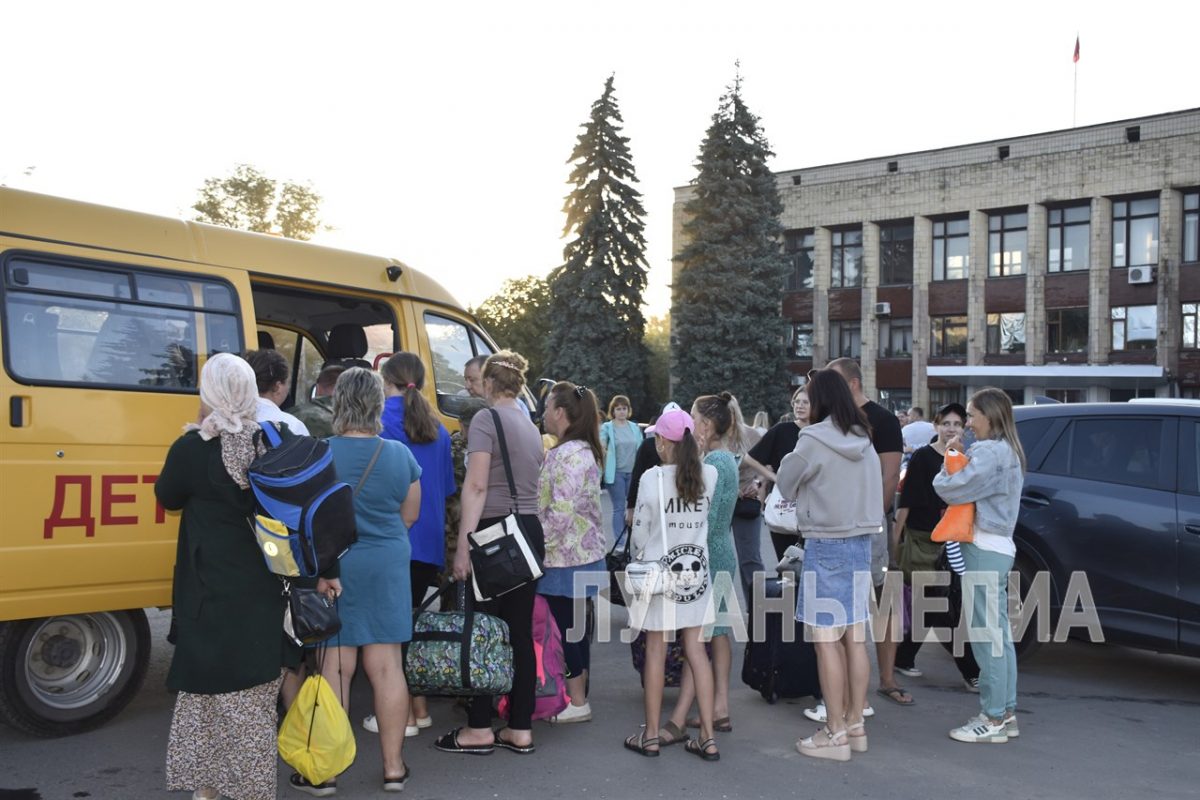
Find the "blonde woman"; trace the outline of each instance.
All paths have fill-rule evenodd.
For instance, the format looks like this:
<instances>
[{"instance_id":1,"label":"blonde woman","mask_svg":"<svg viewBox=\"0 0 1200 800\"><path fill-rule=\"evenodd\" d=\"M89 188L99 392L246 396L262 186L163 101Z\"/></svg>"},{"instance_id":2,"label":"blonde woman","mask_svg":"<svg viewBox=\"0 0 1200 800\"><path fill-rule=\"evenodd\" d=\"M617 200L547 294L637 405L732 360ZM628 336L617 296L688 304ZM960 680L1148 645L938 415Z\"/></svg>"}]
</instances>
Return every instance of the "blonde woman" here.
<instances>
[{"instance_id":1,"label":"blonde woman","mask_svg":"<svg viewBox=\"0 0 1200 800\"><path fill-rule=\"evenodd\" d=\"M948 505L975 503L974 541L959 544L966 568L962 583L964 607L969 609L973 634L971 648L979 667L980 714L949 732L953 740L971 743L1002 743L1019 735L1016 713L1017 665L1008 616L1007 583L1016 553L1012 537L1019 512L1026 458L1016 431L1010 398L1001 390L989 387L976 392L968 402L966 426L977 438L967 451L968 466L951 475L944 468L933 480L933 488ZM957 436L947 446L963 452L963 441Z\"/></svg>"}]
</instances>

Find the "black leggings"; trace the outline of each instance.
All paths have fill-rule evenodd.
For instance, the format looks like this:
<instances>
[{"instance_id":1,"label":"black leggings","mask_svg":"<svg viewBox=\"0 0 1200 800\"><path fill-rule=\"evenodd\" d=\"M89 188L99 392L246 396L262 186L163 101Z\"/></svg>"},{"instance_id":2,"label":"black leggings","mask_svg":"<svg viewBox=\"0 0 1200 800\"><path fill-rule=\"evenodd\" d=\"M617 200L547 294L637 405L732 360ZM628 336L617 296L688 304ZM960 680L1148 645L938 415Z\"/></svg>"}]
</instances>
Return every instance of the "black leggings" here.
<instances>
[{"instance_id":1,"label":"black leggings","mask_svg":"<svg viewBox=\"0 0 1200 800\"><path fill-rule=\"evenodd\" d=\"M585 621L582 629L577 629L572 634L576 605L583 610L587 601L561 596L543 595L561 633L565 665L568 678L581 677L590 665L590 643Z\"/></svg>"},{"instance_id":2,"label":"black leggings","mask_svg":"<svg viewBox=\"0 0 1200 800\"><path fill-rule=\"evenodd\" d=\"M533 645L532 626L533 607L537 583L532 582L492 600L475 603L476 610L502 618L508 624L513 656L513 678L510 699L508 727L514 730L531 730L536 696L536 662ZM468 712L468 725L472 728L490 728L494 702L492 696L475 696L470 701ZM540 523L535 515L519 515L531 547L540 554L544 553L544 540ZM499 522L502 517L481 519L477 526L479 531Z\"/></svg>"}]
</instances>

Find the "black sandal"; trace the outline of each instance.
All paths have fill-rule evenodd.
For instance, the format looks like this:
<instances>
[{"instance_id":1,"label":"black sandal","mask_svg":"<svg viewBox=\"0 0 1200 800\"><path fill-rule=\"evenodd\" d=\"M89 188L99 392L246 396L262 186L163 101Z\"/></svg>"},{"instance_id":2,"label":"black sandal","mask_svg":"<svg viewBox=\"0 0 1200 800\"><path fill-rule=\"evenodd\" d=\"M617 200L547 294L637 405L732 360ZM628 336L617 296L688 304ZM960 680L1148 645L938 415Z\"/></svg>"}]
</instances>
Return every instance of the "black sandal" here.
<instances>
[{"instance_id":1,"label":"black sandal","mask_svg":"<svg viewBox=\"0 0 1200 800\"><path fill-rule=\"evenodd\" d=\"M644 738L644 730L638 734L628 737L624 742L624 747L641 755L647 757L658 757L660 753L659 749L651 750L647 749L652 746L659 747L660 743L659 737Z\"/></svg>"},{"instance_id":2,"label":"black sandal","mask_svg":"<svg viewBox=\"0 0 1200 800\"><path fill-rule=\"evenodd\" d=\"M495 746L501 748L520 754L531 754L535 752L535 744L531 744L526 746L519 745L501 736L500 731L495 731L494 736Z\"/></svg>"},{"instance_id":3,"label":"black sandal","mask_svg":"<svg viewBox=\"0 0 1200 800\"><path fill-rule=\"evenodd\" d=\"M687 740L686 732L682 730L672 721L669 721L660 727L660 747L673 745ZM669 738L662 737L662 733L667 733Z\"/></svg>"},{"instance_id":4,"label":"black sandal","mask_svg":"<svg viewBox=\"0 0 1200 800\"><path fill-rule=\"evenodd\" d=\"M400 792L404 790L407 781L411 776L411 771L406 763L404 773L399 777L389 777L385 774L383 780L382 789L386 792Z\"/></svg>"},{"instance_id":5,"label":"black sandal","mask_svg":"<svg viewBox=\"0 0 1200 800\"><path fill-rule=\"evenodd\" d=\"M720 755L719 751L708 753L708 747L716 747L715 739L709 738L700 743L697 739L689 739L685 745L685 750L707 761L716 761L720 760Z\"/></svg>"},{"instance_id":6,"label":"black sandal","mask_svg":"<svg viewBox=\"0 0 1200 800\"><path fill-rule=\"evenodd\" d=\"M458 736L462 729L461 727L455 729L436 740L434 745L436 749L445 752L479 755L489 755L494 752L494 745L461 745L458 740Z\"/></svg>"}]
</instances>

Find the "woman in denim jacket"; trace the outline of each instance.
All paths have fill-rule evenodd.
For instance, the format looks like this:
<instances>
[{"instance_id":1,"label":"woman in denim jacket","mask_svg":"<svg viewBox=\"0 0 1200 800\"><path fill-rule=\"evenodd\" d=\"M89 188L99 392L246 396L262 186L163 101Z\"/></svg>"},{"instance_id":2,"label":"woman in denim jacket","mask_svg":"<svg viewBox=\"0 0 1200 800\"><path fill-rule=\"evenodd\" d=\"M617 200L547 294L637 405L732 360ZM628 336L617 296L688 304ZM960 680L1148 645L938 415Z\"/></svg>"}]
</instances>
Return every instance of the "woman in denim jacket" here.
<instances>
[{"instance_id":1,"label":"woman in denim jacket","mask_svg":"<svg viewBox=\"0 0 1200 800\"><path fill-rule=\"evenodd\" d=\"M943 468L933 481L934 490L950 505L975 504L973 541L962 543L961 549L967 571L963 579L963 603L970 616L969 636L973 653L980 667L979 685L981 713L949 733L956 741L1002 743L1019 735L1016 716L1017 663L1008 618L1007 578L1015 557L1013 534L1019 510L1026 458L1017 435L1010 399L1002 390L988 387L975 393L967 406L966 428L973 431L977 440L966 452L970 460L965 468L951 475ZM947 447L963 451L961 439L951 439Z\"/></svg>"}]
</instances>

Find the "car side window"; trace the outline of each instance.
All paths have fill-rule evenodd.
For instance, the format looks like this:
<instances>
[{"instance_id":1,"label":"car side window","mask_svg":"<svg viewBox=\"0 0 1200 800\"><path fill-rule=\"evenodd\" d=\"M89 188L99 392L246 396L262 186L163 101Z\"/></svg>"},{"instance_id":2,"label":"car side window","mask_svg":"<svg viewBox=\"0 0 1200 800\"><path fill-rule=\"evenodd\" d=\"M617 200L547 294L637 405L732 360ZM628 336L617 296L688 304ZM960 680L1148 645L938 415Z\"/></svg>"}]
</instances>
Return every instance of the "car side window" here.
<instances>
[{"instance_id":1,"label":"car side window","mask_svg":"<svg viewBox=\"0 0 1200 800\"><path fill-rule=\"evenodd\" d=\"M225 282L189 275L157 273L118 266L18 255L8 260L3 271L4 337L8 369L15 379L26 383L80 385L196 392L200 355L240 351L242 345L234 289Z\"/></svg>"},{"instance_id":2,"label":"car side window","mask_svg":"<svg viewBox=\"0 0 1200 800\"><path fill-rule=\"evenodd\" d=\"M1181 421L1180 442L1179 490L1184 493L1195 495L1200 495L1200 429L1200 422L1186 420Z\"/></svg>"},{"instance_id":3,"label":"car side window","mask_svg":"<svg viewBox=\"0 0 1200 800\"><path fill-rule=\"evenodd\" d=\"M1076 419L1051 450L1041 471L1069 475L1076 478L1159 489L1162 463L1162 420L1124 417Z\"/></svg>"}]
</instances>

